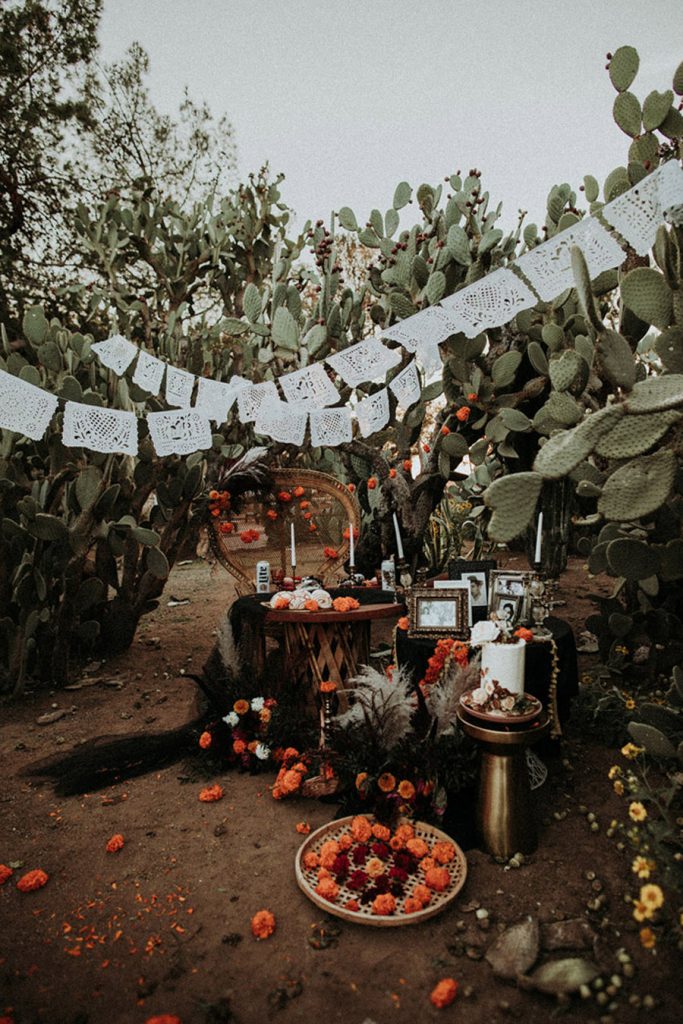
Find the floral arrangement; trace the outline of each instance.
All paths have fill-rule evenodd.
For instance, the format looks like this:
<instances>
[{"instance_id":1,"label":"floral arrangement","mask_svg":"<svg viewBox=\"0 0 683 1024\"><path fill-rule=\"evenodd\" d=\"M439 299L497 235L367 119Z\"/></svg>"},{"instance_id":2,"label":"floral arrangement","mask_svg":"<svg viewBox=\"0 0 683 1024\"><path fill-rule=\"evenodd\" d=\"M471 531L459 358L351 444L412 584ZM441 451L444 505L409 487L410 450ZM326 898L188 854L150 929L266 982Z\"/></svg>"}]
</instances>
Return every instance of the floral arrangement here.
<instances>
[{"instance_id":1,"label":"floral arrangement","mask_svg":"<svg viewBox=\"0 0 683 1024\"><path fill-rule=\"evenodd\" d=\"M512 625L492 614L491 618L482 620L473 625L470 636L470 645L475 646L490 642L514 644L521 640L528 642L534 639L532 631L524 627L519 627L513 631Z\"/></svg>"},{"instance_id":2,"label":"floral arrangement","mask_svg":"<svg viewBox=\"0 0 683 1024\"><path fill-rule=\"evenodd\" d=\"M303 853L302 866L315 892L326 901L356 912L366 905L377 917L416 913L427 907L435 895L447 891L454 881L449 866L455 861L457 854L455 844L440 839L430 843L417 835L415 826L403 820L393 829L360 813L353 818L349 828L337 837L325 841L318 852L310 850Z\"/></svg>"},{"instance_id":3,"label":"floral arrangement","mask_svg":"<svg viewBox=\"0 0 683 1024\"><path fill-rule=\"evenodd\" d=\"M466 667L469 661L469 647L465 642L451 638L445 638L437 641L433 655L428 660L428 666L424 677L419 683L420 689L425 697L433 685L439 681L444 674L448 672L451 667L455 665Z\"/></svg>"},{"instance_id":4,"label":"floral arrangement","mask_svg":"<svg viewBox=\"0 0 683 1024\"><path fill-rule=\"evenodd\" d=\"M276 779L271 791L273 799L278 800L293 796L317 795L310 785L312 783L316 784L321 781L330 782L336 778L329 754L323 749L302 753L295 747L288 747L283 750L276 750L272 757L280 766Z\"/></svg>"},{"instance_id":5,"label":"floral arrangement","mask_svg":"<svg viewBox=\"0 0 683 1024\"><path fill-rule=\"evenodd\" d=\"M201 734L198 741L199 746L231 764L235 764L243 770L254 771L267 765L271 756L271 749L266 741L273 710L277 705L275 698L258 696L249 700L242 698L235 700L232 708L222 719L209 725Z\"/></svg>"},{"instance_id":6,"label":"floral arrangement","mask_svg":"<svg viewBox=\"0 0 683 1024\"><path fill-rule=\"evenodd\" d=\"M528 694L513 692L504 687L496 680L487 680L484 684L464 695L464 703L480 711L493 715L524 715L538 707L537 700Z\"/></svg>"},{"instance_id":7,"label":"floral arrangement","mask_svg":"<svg viewBox=\"0 0 683 1024\"><path fill-rule=\"evenodd\" d=\"M332 598L328 591L321 589L306 590L302 588L291 591L279 591L270 598L270 607L276 610L308 611L313 612L331 610L344 613L359 608L360 604L356 598L343 596Z\"/></svg>"}]
</instances>

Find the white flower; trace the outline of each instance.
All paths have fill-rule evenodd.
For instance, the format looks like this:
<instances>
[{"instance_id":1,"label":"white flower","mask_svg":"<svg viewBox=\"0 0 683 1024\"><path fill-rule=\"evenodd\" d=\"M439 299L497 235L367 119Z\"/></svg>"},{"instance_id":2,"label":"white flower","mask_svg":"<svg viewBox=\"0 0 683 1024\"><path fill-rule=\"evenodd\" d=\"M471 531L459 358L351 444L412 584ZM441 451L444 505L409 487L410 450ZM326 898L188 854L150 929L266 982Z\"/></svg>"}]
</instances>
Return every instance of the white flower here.
<instances>
[{"instance_id":1,"label":"white flower","mask_svg":"<svg viewBox=\"0 0 683 1024\"><path fill-rule=\"evenodd\" d=\"M318 588L312 591L311 598L317 602L320 609L324 610L332 608L332 597L326 590Z\"/></svg>"},{"instance_id":2,"label":"white flower","mask_svg":"<svg viewBox=\"0 0 683 1024\"><path fill-rule=\"evenodd\" d=\"M229 726L233 727L237 725L239 721L239 717L236 712L232 711L221 719Z\"/></svg>"},{"instance_id":3,"label":"white flower","mask_svg":"<svg viewBox=\"0 0 683 1024\"><path fill-rule=\"evenodd\" d=\"M490 697L494 695L496 687L494 682L490 680L487 680L484 685L484 690L487 696Z\"/></svg>"},{"instance_id":4,"label":"white flower","mask_svg":"<svg viewBox=\"0 0 683 1024\"><path fill-rule=\"evenodd\" d=\"M470 640L470 645L476 645L497 640L501 632L498 624L490 620L486 619L478 622L474 624L471 631Z\"/></svg>"},{"instance_id":5,"label":"white flower","mask_svg":"<svg viewBox=\"0 0 683 1024\"><path fill-rule=\"evenodd\" d=\"M515 698L514 694L509 696L505 697L501 700L501 710L508 712L513 710L515 705Z\"/></svg>"},{"instance_id":6,"label":"white flower","mask_svg":"<svg viewBox=\"0 0 683 1024\"><path fill-rule=\"evenodd\" d=\"M479 687L471 692L471 698L474 703L478 705L484 704L488 698L487 692L484 687Z\"/></svg>"},{"instance_id":7,"label":"white flower","mask_svg":"<svg viewBox=\"0 0 683 1024\"><path fill-rule=\"evenodd\" d=\"M251 700L250 706L252 711L256 712L260 712L264 707L265 701L263 697L256 697Z\"/></svg>"},{"instance_id":8,"label":"white flower","mask_svg":"<svg viewBox=\"0 0 683 1024\"><path fill-rule=\"evenodd\" d=\"M300 596L296 591L292 593L289 604L289 610L301 610L304 608L305 604L309 597L307 593Z\"/></svg>"},{"instance_id":9,"label":"white flower","mask_svg":"<svg viewBox=\"0 0 683 1024\"><path fill-rule=\"evenodd\" d=\"M255 749L255 756L260 760L267 760L270 755L270 748L266 745L262 743L258 743Z\"/></svg>"},{"instance_id":10,"label":"white flower","mask_svg":"<svg viewBox=\"0 0 683 1024\"><path fill-rule=\"evenodd\" d=\"M290 603L292 594L287 591L279 591L272 596L269 603L272 608L276 608L276 603L280 603L283 599L288 604Z\"/></svg>"}]
</instances>

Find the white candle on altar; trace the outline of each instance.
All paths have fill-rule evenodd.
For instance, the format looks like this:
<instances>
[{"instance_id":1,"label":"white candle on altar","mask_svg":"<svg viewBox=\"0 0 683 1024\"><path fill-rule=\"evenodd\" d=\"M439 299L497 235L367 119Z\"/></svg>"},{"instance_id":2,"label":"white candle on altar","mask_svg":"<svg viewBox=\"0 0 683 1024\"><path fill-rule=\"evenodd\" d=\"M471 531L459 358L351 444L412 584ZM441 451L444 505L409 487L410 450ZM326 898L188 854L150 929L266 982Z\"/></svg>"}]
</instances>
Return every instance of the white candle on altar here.
<instances>
[{"instance_id":1,"label":"white candle on altar","mask_svg":"<svg viewBox=\"0 0 683 1024\"><path fill-rule=\"evenodd\" d=\"M541 559L542 528L543 522L543 512L539 512L537 524L536 544L534 558L534 563L540 563Z\"/></svg>"},{"instance_id":2,"label":"white candle on altar","mask_svg":"<svg viewBox=\"0 0 683 1024\"><path fill-rule=\"evenodd\" d=\"M393 513L393 520L396 538L398 559L402 561L404 558L404 554L402 542L397 518L396 513Z\"/></svg>"},{"instance_id":3,"label":"white candle on altar","mask_svg":"<svg viewBox=\"0 0 683 1024\"><path fill-rule=\"evenodd\" d=\"M295 535L295 529L293 521L291 524L291 562L293 569L296 565L296 558Z\"/></svg>"},{"instance_id":4,"label":"white candle on altar","mask_svg":"<svg viewBox=\"0 0 683 1024\"><path fill-rule=\"evenodd\" d=\"M349 562L350 566L355 567L355 554L354 535L353 524L350 520L349 525Z\"/></svg>"}]
</instances>

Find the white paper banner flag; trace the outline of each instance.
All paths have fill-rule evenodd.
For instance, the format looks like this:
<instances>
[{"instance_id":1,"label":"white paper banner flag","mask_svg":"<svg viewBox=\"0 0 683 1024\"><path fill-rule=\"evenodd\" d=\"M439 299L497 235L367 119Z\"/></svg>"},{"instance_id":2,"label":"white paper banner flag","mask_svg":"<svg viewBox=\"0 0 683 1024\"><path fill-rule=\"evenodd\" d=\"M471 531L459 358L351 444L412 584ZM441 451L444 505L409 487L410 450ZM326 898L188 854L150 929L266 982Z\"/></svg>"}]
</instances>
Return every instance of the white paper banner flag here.
<instances>
[{"instance_id":1,"label":"white paper banner flag","mask_svg":"<svg viewBox=\"0 0 683 1024\"><path fill-rule=\"evenodd\" d=\"M254 422L262 405L282 401L272 380L258 384L250 384L238 390L237 397L239 418L242 423Z\"/></svg>"},{"instance_id":2,"label":"white paper banner flag","mask_svg":"<svg viewBox=\"0 0 683 1024\"><path fill-rule=\"evenodd\" d=\"M279 378L279 382L288 403L297 405L303 408L320 408L333 405L339 400L339 393L321 363L317 363L285 375Z\"/></svg>"},{"instance_id":3,"label":"white paper banner flag","mask_svg":"<svg viewBox=\"0 0 683 1024\"><path fill-rule=\"evenodd\" d=\"M162 361L143 350L140 350L133 377L133 382L145 390L156 396L160 391L166 366Z\"/></svg>"},{"instance_id":4,"label":"white paper banner flag","mask_svg":"<svg viewBox=\"0 0 683 1024\"><path fill-rule=\"evenodd\" d=\"M502 325L510 321L519 311L536 306L537 299L533 292L508 268L499 268L492 273L448 297L442 300L442 305L456 320L464 322L464 333L469 337L474 337L484 330Z\"/></svg>"},{"instance_id":5,"label":"white paper banner flag","mask_svg":"<svg viewBox=\"0 0 683 1024\"><path fill-rule=\"evenodd\" d=\"M417 350L419 343L423 342L423 347L435 347L450 336L463 330L465 324L458 324L452 316L439 306L432 306L381 332L383 337L396 341L408 351L413 353Z\"/></svg>"},{"instance_id":6,"label":"white paper banner flag","mask_svg":"<svg viewBox=\"0 0 683 1024\"><path fill-rule=\"evenodd\" d=\"M346 383L353 387L363 383L385 377L388 370L400 362L400 353L387 349L376 337L370 337L341 351L327 358L326 362L339 374Z\"/></svg>"},{"instance_id":7,"label":"white paper banner flag","mask_svg":"<svg viewBox=\"0 0 683 1024\"><path fill-rule=\"evenodd\" d=\"M35 440L42 438L57 407L58 400L56 396L0 369L0 427L13 431Z\"/></svg>"},{"instance_id":8,"label":"white paper banner flag","mask_svg":"<svg viewBox=\"0 0 683 1024\"><path fill-rule=\"evenodd\" d=\"M381 391L360 401L357 405L355 410L362 436L367 437L382 429L388 423L390 412L388 390L384 387Z\"/></svg>"},{"instance_id":9,"label":"white paper banner flag","mask_svg":"<svg viewBox=\"0 0 683 1024\"><path fill-rule=\"evenodd\" d=\"M206 450L212 446L212 436L209 420L193 409L184 409L151 413L147 415L149 430L156 453L160 456L175 454L187 455L199 450Z\"/></svg>"},{"instance_id":10,"label":"white paper banner flag","mask_svg":"<svg viewBox=\"0 0 683 1024\"><path fill-rule=\"evenodd\" d=\"M192 393L194 388L195 376L186 371L172 366L168 366L166 376L165 398L169 405L181 407L188 407L191 403Z\"/></svg>"},{"instance_id":11,"label":"white paper banner flag","mask_svg":"<svg viewBox=\"0 0 683 1024\"><path fill-rule=\"evenodd\" d=\"M683 225L683 170L676 159L668 160L657 172L659 184L659 194L662 213L665 220L675 225Z\"/></svg>"},{"instance_id":12,"label":"white paper banner flag","mask_svg":"<svg viewBox=\"0 0 683 1024\"><path fill-rule=\"evenodd\" d=\"M267 402L262 404L258 412L254 428L257 433L267 435L279 442L299 446L303 444L308 417L307 411L297 411L296 407L278 399L277 402Z\"/></svg>"},{"instance_id":13,"label":"white paper banner flag","mask_svg":"<svg viewBox=\"0 0 683 1024\"><path fill-rule=\"evenodd\" d=\"M421 387L419 375L415 361L413 360L390 382L389 386L396 397L400 406L405 410L421 399Z\"/></svg>"},{"instance_id":14,"label":"white paper banner flag","mask_svg":"<svg viewBox=\"0 0 683 1024\"><path fill-rule=\"evenodd\" d=\"M138 434L137 417L133 412L98 407L67 401L65 406L62 442L67 447L82 447L103 453L118 452L134 456L138 453Z\"/></svg>"},{"instance_id":15,"label":"white paper banner flag","mask_svg":"<svg viewBox=\"0 0 683 1024\"><path fill-rule=\"evenodd\" d=\"M524 274L543 301L550 301L567 288L573 287L574 281L571 265L571 249L575 244L583 250L591 280L604 271L621 265L627 255L612 236L591 216L579 223L559 233L518 259L516 265Z\"/></svg>"},{"instance_id":16,"label":"white paper banner flag","mask_svg":"<svg viewBox=\"0 0 683 1024\"><path fill-rule=\"evenodd\" d=\"M131 363L139 351L137 347L121 335L115 335L104 341L92 344L91 350L95 352L103 365L113 370L117 375L122 375Z\"/></svg>"},{"instance_id":17,"label":"white paper banner flag","mask_svg":"<svg viewBox=\"0 0 683 1024\"><path fill-rule=\"evenodd\" d=\"M236 398L237 394L236 388L227 383L201 377L198 380L198 389L194 408L207 418L219 425L226 421L228 413Z\"/></svg>"},{"instance_id":18,"label":"white paper banner flag","mask_svg":"<svg viewBox=\"0 0 683 1024\"><path fill-rule=\"evenodd\" d=\"M310 409L311 444L315 447L322 446L332 447L352 440L352 427L350 410L345 407L329 408L320 410Z\"/></svg>"}]
</instances>

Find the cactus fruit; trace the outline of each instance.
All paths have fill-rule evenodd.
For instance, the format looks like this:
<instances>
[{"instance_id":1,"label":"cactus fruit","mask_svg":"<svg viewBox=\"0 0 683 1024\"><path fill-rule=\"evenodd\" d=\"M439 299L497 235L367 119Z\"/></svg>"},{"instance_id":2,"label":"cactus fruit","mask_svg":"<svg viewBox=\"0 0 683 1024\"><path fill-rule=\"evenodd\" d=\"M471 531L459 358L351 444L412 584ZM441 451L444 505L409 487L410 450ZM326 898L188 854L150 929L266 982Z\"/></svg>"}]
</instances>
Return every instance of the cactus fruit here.
<instances>
[{"instance_id":1,"label":"cactus fruit","mask_svg":"<svg viewBox=\"0 0 683 1024\"><path fill-rule=\"evenodd\" d=\"M640 415L636 420L627 415L613 427L611 431L599 440L595 447L595 453L603 458L618 459L629 458L646 453L664 436L675 423L681 419L682 414L673 410Z\"/></svg>"},{"instance_id":2,"label":"cactus fruit","mask_svg":"<svg viewBox=\"0 0 683 1024\"><path fill-rule=\"evenodd\" d=\"M671 492L677 468L677 460L672 451L665 450L654 454L634 459L615 471L606 481L598 505L598 511L608 519L619 521L631 521L654 513L666 500Z\"/></svg>"},{"instance_id":3,"label":"cactus fruit","mask_svg":"<svg viewBox=\"0 0 683 1024\"><path fill-rule=\"evenodd\" d=\"M608 542L606 556L609 568L613 574L629 580L642 580L654 575L660 570L660 557L656 549L644 542L633 538L623 537Z\"/></svg>"}]
</instances>

